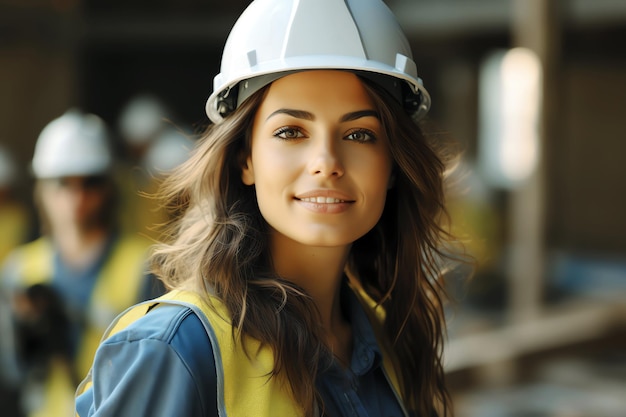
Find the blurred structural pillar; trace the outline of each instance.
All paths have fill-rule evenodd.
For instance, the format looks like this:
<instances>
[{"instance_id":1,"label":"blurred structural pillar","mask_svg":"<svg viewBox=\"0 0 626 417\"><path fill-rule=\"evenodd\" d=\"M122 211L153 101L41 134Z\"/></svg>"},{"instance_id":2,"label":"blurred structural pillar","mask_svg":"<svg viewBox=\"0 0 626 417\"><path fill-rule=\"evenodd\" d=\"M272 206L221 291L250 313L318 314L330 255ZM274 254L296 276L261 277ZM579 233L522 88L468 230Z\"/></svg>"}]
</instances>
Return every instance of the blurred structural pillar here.
<instances>
[{"instance_id":1,"label":"blurred structural pillar","mask_svg":"<svg viewBox=\"0 0 626 417\"><path fill-rule=\"evenodd\" d=\"M513 0L512 27L513 46L528 48L538 56L543 70L538 128L538 160L536 168L526 180L510 192L509 223L511 250L508 274L509 280L509 306L510 320L521 321L537 318L541 310L544 289L546 242L545 230L546 208L546 174L547 144L554 135L556 112L556 77L560 55L561 39L561 0Z\"/></svg>"}]
</instances>

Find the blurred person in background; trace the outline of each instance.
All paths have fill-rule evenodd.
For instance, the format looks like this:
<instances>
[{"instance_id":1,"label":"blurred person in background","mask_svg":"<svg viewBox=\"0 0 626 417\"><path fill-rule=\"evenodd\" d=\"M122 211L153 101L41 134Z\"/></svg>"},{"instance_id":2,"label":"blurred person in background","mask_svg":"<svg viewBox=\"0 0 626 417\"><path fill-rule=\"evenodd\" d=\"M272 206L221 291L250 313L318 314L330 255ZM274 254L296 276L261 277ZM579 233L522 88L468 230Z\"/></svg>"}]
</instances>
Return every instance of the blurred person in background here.
<instances>
[{"instance_id":1,"label":"blurred person in background","mask_svg":"<svg viewBox=\"0 0 626 417\"><path fill-rule=\"evenodd\" d=\"M18 199L15 193L18 179L18 170L12 152L6 147L0 144L0 264L13 249L27 241L31 232L31 213L23 202ZM11 383L9 375L16 372L8 370L14 369L13 362L5 363L0 360L0 369L4 369L6 377L0 379L0 410L3 410L3 415L17 415L19 408L19 404L17 400L17 387ZM0 298L0 323L9 323L11 319L9 311L2 303ZM3 346L9 347L13 339L4 333L0 338L0 352L4 350ZM0 324L0 330L9 326Z\"/></svg>"},{"instance_id":2,"label":"blurred person in background","mask_svg":"<svg viewBox=\"0 0 626 417\"><path fill-rule=\"evenodd\" d=\"M140 216L143 220L141 224L143 228L140 232L155 240L160 240L159 231L171 221L175 213L168 211L171 207L165 207L159 204L155 196L162 181L179 165L188 159L195 143L186 132L173 127L169 127L164 130L153 140L143 156L137 168L143 178L141 188L136 190L135 203L133 207L135 215Z\"/></svg>"},{"instance_id":3,"label":"blurred person in background","mask_svg":"<svg viewBox=\"0 0 626 417\"><path fill-rule=\"evenodd\" d=\"M174 129L170 123L170 113L164 102L158 97L149 93L139 93L131 98L122 108L117 123L119 136L121 137L124 151L123 169L125 181L122 191L124 198L124 206L122 218L122 223L125 230L134 231L153 239L159 238L155 227L167 221L169 217L164 210L156 205L150 197L156 190L158 178L162 176L151 164L164 165L171 165L167 155L158 154L159 161L155 161L155 157L158 152L151 149L155 147L162 148L164 138L173 137ZM178 160L180 152L174 152L172 160Z\"/></svg>"},{"instance_id":4,"label":"blurred person in background","mask_svg":"<svg viewBox=\"0 0 626 417\"><path fill-rule=\"evenodd\" d=\"M124 143L126 156L132 165L139 165L141 161L151 145L162 132L166 129L167 123L170 117L170 112L164 102L158 97L150 93L140 93L133 96L125 103L120 112L118 119L118 126L119 133Z\"/></svg>"},{"instance_id":5,"label":"blurred person in background","mask_svg":"<svg viewBox=\"0 0 626 417\"><path fill-rule=\"evenodd\" d=\"M150 242L141 236L120 232L117 207L120 192L114 180L114 157L105 123L97 116L72 109L48 124L42 131L36 143L32 164L35 181L34 197L42 227L42 237L17 248L8 256L1 270L0 281L5 306L10 305L11 322L4 319L3 340L11 339L12 343L3 342L2 357L4 379L21 386L21 403L25 415L53 417L73 415L73 396L78 381L86 375L101 336L113 317L132 304L160 294L163 288L146 269L146 257Z\"/></svg>"},{"instance_id":6,"label":"blurred person in background","mask_svg":"<svg viewBox=\"0 0 626 417\"><path fill-rule=\"evenodd\" d=\"M0 145L0 231L0 264L10 251L20 244L25 243L30 233L30 215L28 210L24 203L18 200L15 194L18 174L17 169L12 153L4 146Z\"/></svg>"},{"instance_id":7,"label":"blurred person in background","mask_svg":"<svg viewBox=\"0 0 626 417\"><path fill-rule=\"evenodd\" d=\"M183 131L173 128L168 128L159 135L150 146L141 162L142 168L152 179L159 180L165 177L175 168L189 158L190 153L194 146L194 141Z\"/></svg>"},{"instance_id":8,"label":"blurred person in background","mask_svg":"<svg viewBox=\"0 0 626 417\"><path fill-rule=\"evenodd\" d=\"M449 291L457 300L473 304L479 304L483 306L488 302L490 306L504 301L501 277L498 273L502 257L501 250L503 246L503 219L495 208L496 202L496 195L487 185L478 171L475 163L467 157L460 158L458 166L451 172L447 197L447 207L452 220L454 234L463 240L465 249L474 261L471 265L465 265L467 270L471 270L472 280L472 285L468 286L467 273L460 268L457 272L458 279L449 278L447 282Z\"/></svg>"}]
</instances>

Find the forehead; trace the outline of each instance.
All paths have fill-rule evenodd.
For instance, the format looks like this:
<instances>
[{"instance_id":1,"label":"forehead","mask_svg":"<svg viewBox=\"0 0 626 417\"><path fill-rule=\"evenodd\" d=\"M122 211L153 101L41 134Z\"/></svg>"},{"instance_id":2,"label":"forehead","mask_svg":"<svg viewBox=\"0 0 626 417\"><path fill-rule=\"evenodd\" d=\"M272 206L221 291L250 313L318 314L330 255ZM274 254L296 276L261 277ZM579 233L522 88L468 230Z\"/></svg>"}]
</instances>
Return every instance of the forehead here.
<instances>
[{"instance_id":1,"label":"forehead","mask_svg":"<svg viewBox=\"0 0 626 417\"><path fill-rule=\"evenodd\" d=\"M336 70L311 70L290 74L275 81L270 86L264 99L262 107L288 106L297 106L305 108L309 106L324 105L340 105L344 107L354 107L355 109L374 108L373 101L367 92L360 78L352 72Z\"/></svg>"}]
</instances>

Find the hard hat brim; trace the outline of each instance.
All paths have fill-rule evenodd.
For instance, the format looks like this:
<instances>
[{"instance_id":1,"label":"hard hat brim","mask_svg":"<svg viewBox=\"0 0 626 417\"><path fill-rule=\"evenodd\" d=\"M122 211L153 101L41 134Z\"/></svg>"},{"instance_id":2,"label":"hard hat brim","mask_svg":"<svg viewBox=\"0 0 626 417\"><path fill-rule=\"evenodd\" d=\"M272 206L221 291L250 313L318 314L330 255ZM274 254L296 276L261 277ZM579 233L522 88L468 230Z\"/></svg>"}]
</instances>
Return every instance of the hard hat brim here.
<instances>
[{"instance_id":1,"label":"hard hat brim","mask_svg":"<svg viewBox=\"0 0 626 417\"><path fill-rule=\"evenodd\" d=\"M256 90L247 92L247 97L259 89L281 77L291 73L312 70L349 70L357 72L368 72L386 75L406 82L414 94L419 97L420 101L416 107L415 113L411 115L415 120L421 119L428 111L430 107L430 95L424 87L420 78L411 76L404 71L391 67L380 62L352 57L322 56L313 57L292 57L263 63L252 69L248 68L244 73L243 71L238 75L230 74L230 79L228 83L222 83L222 74L218 74L214 80L215 89L206 102L206 112L210 120L215 123L219 123L224 119L218 109L218 97L244 81L255 79L259 77L267 77L267 82L256 83Z\"/></svg>"}]
</instances>

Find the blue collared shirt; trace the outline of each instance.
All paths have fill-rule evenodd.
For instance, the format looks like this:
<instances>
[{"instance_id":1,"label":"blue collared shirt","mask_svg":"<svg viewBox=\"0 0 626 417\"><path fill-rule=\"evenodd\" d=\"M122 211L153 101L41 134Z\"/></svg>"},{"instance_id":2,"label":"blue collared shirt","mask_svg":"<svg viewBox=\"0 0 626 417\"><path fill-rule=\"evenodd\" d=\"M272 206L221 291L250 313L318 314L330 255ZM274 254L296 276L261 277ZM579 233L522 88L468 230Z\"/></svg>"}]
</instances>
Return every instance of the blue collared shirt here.
<instances>
[{"instance_id":1,"label":"blue collared shirt","mask_svg":"<svg viewBox=\"0 0 626 417\"><path fill-rule=\"evenodd\" d=\"M80 417L128 417L142 415L161 417L179 415L189 417L217 417L215 365L210 341L199 318L187 306L165 305L154 309L122 331L113 335L101 345L96 356L92 373L93 386L77 398L76 409ZM383 373L381 351L377 344L373 330L361 305L352 291L345 291L346 314L352 325L353 339L353 351L350 368L344 368L335 363L319 375L317 385L324 402L324 415L330 417L402 417L402 410Z\"/></svg>"},{"instance_id":2,"label":"blue collared shirt","mask_svg":"<svg viewBox=\"0 0 626 417\"><path fill-rule=\"evenodd\" d=\"M325 412L327 416L392 417L400 417L404 415L384 374L382 365L383 359L381 350L378 345L373 329L363 308L352 291L342 291L346 314L352 325L353 347L350 368L344 368L335 361L331 368L321 373L316 384L324 401Z\"/></svg>"}]
</instances>

